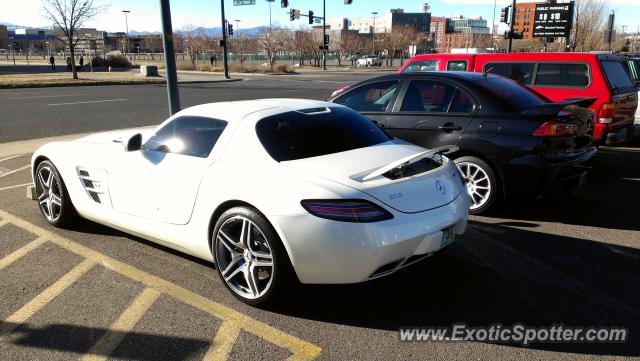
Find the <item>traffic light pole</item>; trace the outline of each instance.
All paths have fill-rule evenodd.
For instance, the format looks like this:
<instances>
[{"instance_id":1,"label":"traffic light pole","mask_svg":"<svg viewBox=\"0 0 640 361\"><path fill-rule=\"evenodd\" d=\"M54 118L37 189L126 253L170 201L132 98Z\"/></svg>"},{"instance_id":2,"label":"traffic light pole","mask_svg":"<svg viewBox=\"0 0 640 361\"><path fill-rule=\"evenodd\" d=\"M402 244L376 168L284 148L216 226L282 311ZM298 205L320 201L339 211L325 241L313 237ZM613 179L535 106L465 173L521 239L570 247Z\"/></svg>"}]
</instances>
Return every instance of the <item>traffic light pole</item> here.
<instances>
[{"instance_id":1,"label":"traffic light pole","mask_svg":"<svg viewBox=\"0 0 640 361\"><path fill-rule=\"evenodd\" d=\"M173 36L171 19L170 4L170 0L160 0L162 27L162 38L163 42L165 66L167 86L167 92L169 104L169 108L170 116L181 110L180 109L180 105L177 81L176 67L173 43Z\"/></svg>"},{"instance_id":2,"label":"traffic light pole","mask_svg":"<svg viewBox=\"0 0 640 361\"><path fill-rule=\"evenodd\" d=\"M224 5L224 0L221 0L221 12L222 24L223 56L224 74L226 79L229 79L228 66L228 58L227 35L227 30L225 14Z\"/></svg>"},{"instance_id":3,"label":"traffic light pole","mask_svg":"<svg viewBox=\"0 0 640 361\"><path fill-rule=\"evenodd\" d=\"M512 50L512 45L514 29L516 14L516 0L512 0L511 18L510 27L508 43L508 47L507 51L509 54Z\"/></svg>"}]
</instances>

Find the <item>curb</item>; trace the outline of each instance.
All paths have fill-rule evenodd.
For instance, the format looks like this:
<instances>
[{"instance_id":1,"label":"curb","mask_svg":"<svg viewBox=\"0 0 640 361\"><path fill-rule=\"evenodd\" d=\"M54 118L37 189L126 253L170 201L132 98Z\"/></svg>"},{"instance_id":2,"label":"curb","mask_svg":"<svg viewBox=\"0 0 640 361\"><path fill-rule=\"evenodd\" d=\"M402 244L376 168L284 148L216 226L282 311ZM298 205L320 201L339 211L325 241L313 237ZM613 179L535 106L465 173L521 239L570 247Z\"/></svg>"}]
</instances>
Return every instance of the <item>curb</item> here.
<instances>
[{"instance_id":1,"label":"curb","mask_svg":"<svg viewBox=\"0 0 640 361\"><path fill-rule=\"evenodd\" d=\"M11 89L34 88L57 87L93 86L118 85L139 85L160 84L165 85L167 81L163 78L161 79L155 79L148 81L99 81L93 82L71 83L42 83L20 84L0 84L0 89ZM210 80L198 80L178 81L178 85L183 84L203 83L232 82L244 80L240 78L236 78L232 79Z\"/></svg>"}]
</instances>

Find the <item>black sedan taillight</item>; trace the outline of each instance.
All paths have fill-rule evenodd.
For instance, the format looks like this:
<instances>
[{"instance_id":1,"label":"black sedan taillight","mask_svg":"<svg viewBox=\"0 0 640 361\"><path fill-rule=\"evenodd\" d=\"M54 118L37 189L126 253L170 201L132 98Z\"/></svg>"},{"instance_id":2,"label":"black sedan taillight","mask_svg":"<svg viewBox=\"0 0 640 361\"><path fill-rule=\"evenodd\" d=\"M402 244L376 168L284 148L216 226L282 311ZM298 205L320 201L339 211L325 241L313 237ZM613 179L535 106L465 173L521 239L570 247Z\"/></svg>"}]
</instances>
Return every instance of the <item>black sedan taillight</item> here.
<instances>
[{"instance_id":1,"label":"black sedan taillight","mask_svg":"<svg viewBox=\"0 0 640 361\"><path fill-rule=\"evenodd\" d=\"M369 201L357 199L343 200L302 200L301 205L310 213L318 217L337 221L348 222L365 223L374 222L392 219L393 215L389 212L381 207Z\"/></svg>"}]
</instances>

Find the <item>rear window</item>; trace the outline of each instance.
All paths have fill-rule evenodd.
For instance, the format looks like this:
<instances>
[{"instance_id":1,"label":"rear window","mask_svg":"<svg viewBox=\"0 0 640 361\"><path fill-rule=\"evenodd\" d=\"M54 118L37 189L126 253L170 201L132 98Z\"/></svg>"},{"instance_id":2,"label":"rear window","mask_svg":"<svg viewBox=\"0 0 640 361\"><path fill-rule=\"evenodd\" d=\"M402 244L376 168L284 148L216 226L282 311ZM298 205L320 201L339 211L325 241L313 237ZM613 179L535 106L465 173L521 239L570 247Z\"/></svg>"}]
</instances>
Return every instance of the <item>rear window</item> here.
<instances>
[{"instance_id":1,"label":"rear window","mask_svg":"<svg viewBox=\"0 0 640 361\"><path fill-rule=\"evenodd\" d=\"M419 61L413 61L402 70L402 72L417 72L434 71L438 71L438 60L421 60Z\"/></svg>"},{"instance_id":2,"label":"rear window","mask_svg":"<svg viewBox=\"0 0 640 361\"><path fill-rule=\"evenodd\" d=\"M257 135L264 148L275 161L287 161L331 154L371 146L389 141L391 138L368 119L356 112L346 108L336 107L315 109L311 111L293 111L270 116L259 121L256 126Z\"/></svg>"},{"instance_id":3,"label":"rear window","mask_svg":"<svg viewBox=\"0 0 640 361\"><path fill-rule=\"evenodd\" d=\"M616 60L602 60L601 63L602 69L607 80L609 87L613 92L614 94L632 92L636 91L635 87L631 80L630 76L624 69L621 62Z\"/></svg>"},{"instance_id":4,"label":"rear window","mask_svg":"<svg viewBox=\"0 0 640 361\"><path fill-rule=\"evenodd\" d=\"M498 102L500 102L505 110L519 112L532 108L547 102L546 100L528 89L510 80L497 77L488 77L483 79L477 79L474 83L482 89L494 95Z\"/></svg>"},{"instance_id":5,"label":"rear window","mask_svg":"<svg viewBox=\"0 0 640 361\"><path fill-rule=\"evenodd\" d=\"M449 61L447 64L447 70L450 71L466 71L467 69L467 61Z\"/></svg>"},{"instance_id":6,"label":"rear window","mask_svg":"<svg viewBox=\"0 0 640 361\"><path fill-rule=\"evenodd\" d=\"M498 63L489 63L485 64L484 69L487 73L496 74L513 80L522 85L531 86L536 63L516 63L500 62Z\"/></svg>"},{"instance_id":7,"label":"rear window","mask_svg":"<svg viewBox=\"0 0 640 361\"><path fill-rule=\"evenodd\" d=\"M630 77L632 81L636 82L640 82L640 62L634 59L628 59L622 62L624 68L629 74Z\"/></svg>"},{"instance_id":8,"label":"rear window","mask_svg":"<svg viewBox=\"0 0 640 361\"><path fill-rule=\"evenodd\" d=\"M568 63L539 63L535 79L535 86L577 87L585 87L589 85L590 80L588 67L586 64Z\"/></svg>"}]
</instances>

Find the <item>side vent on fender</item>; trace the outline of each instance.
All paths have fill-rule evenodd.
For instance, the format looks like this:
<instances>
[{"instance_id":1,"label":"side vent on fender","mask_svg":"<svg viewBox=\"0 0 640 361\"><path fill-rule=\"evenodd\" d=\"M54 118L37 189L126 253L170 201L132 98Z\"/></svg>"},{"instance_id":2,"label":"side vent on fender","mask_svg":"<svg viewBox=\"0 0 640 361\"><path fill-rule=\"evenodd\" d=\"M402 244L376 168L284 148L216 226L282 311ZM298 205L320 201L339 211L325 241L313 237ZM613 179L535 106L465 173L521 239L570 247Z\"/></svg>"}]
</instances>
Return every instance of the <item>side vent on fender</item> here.
<instances>
[{"instance_id":1,"label":"side vent on fender","mask_svg":"<svg viewBox=\"0 0 640 361\"><path fill-rule=\"evenodd\" d=\"M109 201L108 189L105 181L106 179L106 173L104 170L94 169L87 169L78 167L77 171L80 182L90 198L97 203L102 204Z\"/></svg>"}]
</instances>

